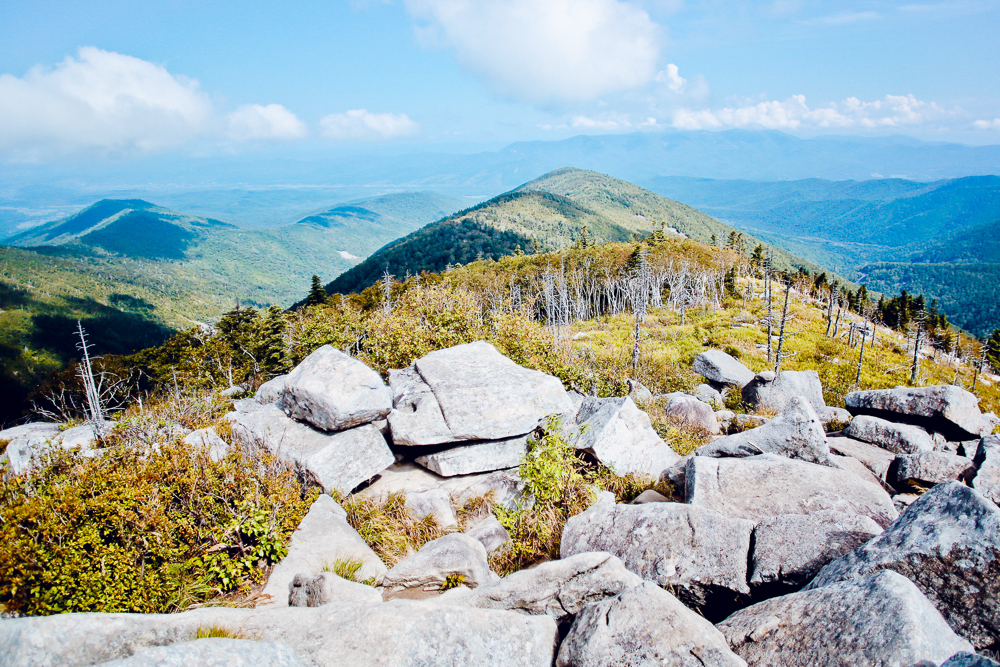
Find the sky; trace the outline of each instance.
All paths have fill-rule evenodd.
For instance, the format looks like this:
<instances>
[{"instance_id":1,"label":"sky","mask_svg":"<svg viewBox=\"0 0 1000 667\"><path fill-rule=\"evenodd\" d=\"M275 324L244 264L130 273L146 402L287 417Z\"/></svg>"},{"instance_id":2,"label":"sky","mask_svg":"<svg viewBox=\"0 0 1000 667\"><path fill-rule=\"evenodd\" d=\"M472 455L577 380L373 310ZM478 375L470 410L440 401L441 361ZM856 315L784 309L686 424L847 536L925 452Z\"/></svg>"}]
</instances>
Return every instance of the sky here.
<instances>
[{"instance_id":1,"label":"sky","mask_svg":"<svg viewBox=\"0 0 1000 667\"><path fill-rule=\"evenodd\" d=\"M198 155L358 148L424 147L460 151L499 147L515 141L564 138L580 134L766 128L807 136L822 134L895 134L980 145L1000 143L1000 0L919 2L771 0L353 0L321 2L54 0L3 0L0 19L0 161L42 163L169 154Z\"/></svg>"}]
</instances>

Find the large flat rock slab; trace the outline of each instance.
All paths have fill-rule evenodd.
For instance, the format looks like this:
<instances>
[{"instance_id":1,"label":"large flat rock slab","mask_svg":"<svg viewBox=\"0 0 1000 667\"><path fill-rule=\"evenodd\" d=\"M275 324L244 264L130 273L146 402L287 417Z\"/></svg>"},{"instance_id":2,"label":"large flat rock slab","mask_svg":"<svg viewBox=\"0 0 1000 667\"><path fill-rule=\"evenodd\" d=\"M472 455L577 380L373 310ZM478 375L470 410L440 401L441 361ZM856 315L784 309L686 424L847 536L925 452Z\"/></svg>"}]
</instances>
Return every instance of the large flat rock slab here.
<instances>
[{"instance_id":1,"label":"large flat rock slab","mask_svg":"<svg viewBox=\"0 0 1000 667\"><path fill-rule=\"evenodd\" d=\"M893 389L886 389L851 392L845 398L846 407L853 415L872 415L890 421L909 423L924 427L927 431L941 433L948 441L963 441L981 437L987 425L983 418L975 396L962 388L951 385L910 388L901 386Z\"/></svg>"},{"instance_id":2,"label":"large flat rock slab","mask_svg":"<svg viewBox=\"0 0 1000 667\"><path fill-rule=\"evenodd\" d=\"M922 427L909 424L893 422L868 415L861 415L852 420L851 424L844 430L844 434L857 440L868 443L897 454L907 454L935 450L934 441L931 435Z\"/></svg>"},{"instance_id":3,"label":"large flat rock slab","mask_svg":"<svg viewBox=\"0 0 1000 667\"><path fill-rule=\"evenodd\" d=\"M588 397L583 402L576 418L583 432L574 442L575 448L589 453L620 476L630 473L638 473L658 478L661 472L681 459L656 433L647 414L638 408L630 398L602 398Z\"/></svg>"},{"instance_id":4,"label":"large flat rock slab","mask_svg":"<svg viewBox=\"0 0 1000 667\"><path fill-rule=\"evenodd\" d=\"M518 466L528 450L527 435L502 440L471 443L420 456L415 459L416 463L441 476L448 477L514 468Z\"/></svg>"},{"instance_id":5,"label":"large flat rock slab","mask_svg":"<svg viewBox=\"0 0 1000 667\"><path fill-rule=\"evenodd\" d=\"M746 404L756 410L770 410L776 412L782 412L794 397L804 398L818 414L825 413L826 407L821 383L816 370L806 371L782 371L774 377L774 373L759 374L742 389L742 398Z\"/></svg>"},{"instance_id":6,"label":"large flat rock slab","mask_svg":"<svg viewBox=\"0 0 1000 667\"><path fill-rule=\"evenodd\" d=\"M913 581L941 612L955 631L979 648L996 648L1000 632L1000 510L997 505L974 490L958 482L950 482L934 487L910 505L894 524L879 536L855 551L825 566L806 589L821 588L883 570L893 570Z\"/></svg>"},{"instance_id":7,"label":"large flat rock slab","mask_svg":"<svg viewBox=\"0 0 1000 667\"><path fill-rule=\"evenodd\" d=\"M755 374L741 362L722 350L713 350L704 351L696 357L693 363L694 372L719 385L729 385L741 388L753 380Z\"/></svg>"},{"instance_id":8,"label":"large flat rock slab","mask_svg":"<svg viewBox=\"0 0 1000 667\"><path fill-rule=\"evenodd\" d=\"M972 486L983 495L995 503L1000 504L1000 436L991 435L982 439L975 455L974 462L977 468L977 472L972 482Z\"/></svg>"},{"instance_id":9,"label":"large flat rock slab","mask_svg":"<svg viewBox=\"0 0 1000 667\"><path fill-rule=\"evenodd\" d=\"M686 501L690 505L716 511L729 516L746 519L756 523L764 519L785 514L808 514L821 510L832 510L869 517L884 528L898 516L891 499L884 490L849 471L786 458L770 454L746 458L713 458L696 456L689 459L685 473Z\"/></svg>"},{"instance_id":10,"label":"large flat rock slab","mask_svg":"<svg viewBox=\"0 0 1000 667\"><path fill-rule=\"evenodd\" d=\"M737 654L744 658L751 667L813 667L820 665L831 667L857 667L863 665L906 666L923 659L942 661L959 651L969 650L969 643L955 634L942 616L916 586L905 577L891 571L883 571L826 588L800 592L772 599L738 611L717 626Z\"/></svg>"},{"instance_id":11,"label":"large flat rock slab","mask_svg":"<svg viewBox=\"0 0 1000 667\"><path fill-rule=\"evenodd\" d=\"M729 517L714 511L677 503L650 503L639 505L618 505L611 494L605 493L590 509L569 519L563 532L560 553L563 559L583 552L604 551L617 556L629 570L643 578L673 591L687 605L700 610L709 618L721 618L750 592L747 582L747 563L753 522Z\"/></svg>"}]
</instances>

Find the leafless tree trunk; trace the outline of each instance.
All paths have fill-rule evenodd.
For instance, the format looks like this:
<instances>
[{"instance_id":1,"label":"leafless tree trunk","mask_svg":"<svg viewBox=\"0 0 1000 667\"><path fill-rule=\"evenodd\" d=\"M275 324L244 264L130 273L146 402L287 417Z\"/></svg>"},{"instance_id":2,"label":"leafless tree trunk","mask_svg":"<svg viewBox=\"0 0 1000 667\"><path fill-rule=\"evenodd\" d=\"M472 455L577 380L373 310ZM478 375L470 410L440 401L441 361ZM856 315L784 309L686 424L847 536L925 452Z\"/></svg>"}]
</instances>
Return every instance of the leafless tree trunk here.
<instances>
[{"instance_id":1,"label":"leafless tree trunk","mask_svg":"<svg viewBox=\"0 0 1000 667\"><path fill-rule=\"evenodd\" d=\"M916 384L919 367L919 353L921 338L925 317L924 313L920 311L914 319L915 331L914 352L912 362L910 384Z\"/></svg>"},{"instance_id":2,"label":"leafless tree trunk","mask_svg":"<svg viewBox=\"0 0 1000 667\"><path fill-rule=\"evenodd\" d=\"M779 334L778 347L775 356L775 373L779 373L782 359L782 354L785 338L785 331L787 316L790 290L791 286L790 281L784 280L785 286L785 295Z\"/></svg>"}]
</instances>

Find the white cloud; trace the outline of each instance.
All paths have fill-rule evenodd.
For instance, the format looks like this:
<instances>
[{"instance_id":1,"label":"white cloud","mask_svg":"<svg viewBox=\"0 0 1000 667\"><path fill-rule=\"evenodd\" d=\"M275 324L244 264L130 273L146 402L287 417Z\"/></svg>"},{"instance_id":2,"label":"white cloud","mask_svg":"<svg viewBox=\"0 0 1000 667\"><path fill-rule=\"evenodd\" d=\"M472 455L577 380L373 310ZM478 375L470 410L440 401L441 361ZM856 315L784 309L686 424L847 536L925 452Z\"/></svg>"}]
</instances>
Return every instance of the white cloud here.
<instances>
[{"instance_id":1,"label":"white cloud","mask_svg":"<svg viewBox=\"0 0 1000 667\"><path fill-rule=\"evenodd\" d=\"M307 135L306 125L296 115L280 104L261 105L257 104L249 104L238 107L235 111L228 115L228 136L237 140L297 139Z\"/></svg>"},{"instance_id":2,"label":"white cloud","mask_svg":"<svg viewBox=\"0 0 1000 667\"><path fill-rule=\"evenodd\" d=\"M977 120L973 122L973 127L979 130L1000 129L1000 118L996 118L991 121L989 120Z\"/></svg>"},{"instance_id":3,"label":"white cloud","mask_svg":"<svg viewBox=\"0 0 1000 667\"><path fill-rule=\"evenodd\" d=\"M82 47L77 58L70 56L51 69L35 65L22 79L5 73L0 78L0 148L27 152L68 151L94 149L117 151L151 151L180 144L206 130L212 117L212 105L207 95L200 91L196 81L169 73L165 68L140 59L91 47Z\"/></svg>"},{"instance_id":4,"label":"white cloud","mask_svg":"<svg viewBox=\"0 0 1000 667\"><path fill-rule=\"evenodd\" d=\"M665 84L672 91L678 93L683 93L687 86L687 80L679 75L679 70L676 64L667 64L666 69L658 73L655 78L657 82Z\"/></svg>"},{"instance_id":5,"label":"white cloud","mask_svg":"<svg viewBox=\"0 0 1000 667\"><path fill-rule=\"evenodd\" d=\"M419 125L405 114L386 113L376 114L362 108L341 113L331 114L321 119L320 124L323 136L333 139L364 140L379 140L410 136L419 132Z\"/></svg>"},{"instance_id":6,"label":"white cloud","mask_svg":"<svg viewBox=\"0 0 1000 667\"><path fill-rule=\"evenodd\" d=\"M934 103L918 100L912 95L901 96L887 95L881 100L863 102L854 97L823 107L809 108L804 95L795 95L784 101L764 101L756 104L712 110L708 109L680 109L674 113L672 125L679 129L719 129L729 127L761 127L770 129L831 128L856 128L867 129L883 127L917 126L953 114Z\"/></svg>"},{"instance_id":7,"label":"white cloud","mask_svg":"<svg viewBox=\"0 0 1000 667\"><path fill-rule=\"evenodd\" d=\"M427 22L418 29L418 36L426 42L437 42L453 47L461 65L483 77L498 93L512 98L543 103L590 100L609 93L641 87L654 79L659 58L660 30L645 10L620 0L405 0L406 8L419 20Z\"/></svg>"}]
</instances>

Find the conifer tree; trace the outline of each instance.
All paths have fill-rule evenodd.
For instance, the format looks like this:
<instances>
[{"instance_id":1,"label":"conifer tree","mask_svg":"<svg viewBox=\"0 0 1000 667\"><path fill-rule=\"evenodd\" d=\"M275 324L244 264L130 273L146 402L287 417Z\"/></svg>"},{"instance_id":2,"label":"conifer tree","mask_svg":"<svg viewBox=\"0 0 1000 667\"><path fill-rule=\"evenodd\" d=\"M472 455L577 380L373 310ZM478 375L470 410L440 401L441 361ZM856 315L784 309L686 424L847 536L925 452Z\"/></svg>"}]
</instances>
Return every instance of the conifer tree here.
<instances>
[{"instance_id":1,"label":"conifer tree","mask_svg":"<svg viewBox=\"0 0 1000 667\"><path fill-rule=\"evenodd\" d=\"M327 299L327 295L325 290L318 275L312 275L312 282L310 291L305 303L306 306L314 306L326 303Z\"/></svg>"}]
</instances>

